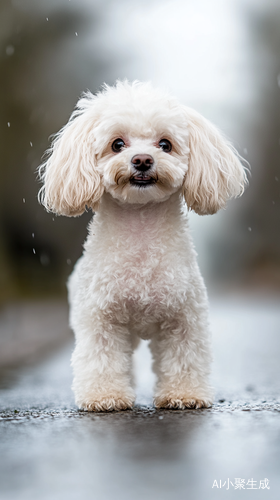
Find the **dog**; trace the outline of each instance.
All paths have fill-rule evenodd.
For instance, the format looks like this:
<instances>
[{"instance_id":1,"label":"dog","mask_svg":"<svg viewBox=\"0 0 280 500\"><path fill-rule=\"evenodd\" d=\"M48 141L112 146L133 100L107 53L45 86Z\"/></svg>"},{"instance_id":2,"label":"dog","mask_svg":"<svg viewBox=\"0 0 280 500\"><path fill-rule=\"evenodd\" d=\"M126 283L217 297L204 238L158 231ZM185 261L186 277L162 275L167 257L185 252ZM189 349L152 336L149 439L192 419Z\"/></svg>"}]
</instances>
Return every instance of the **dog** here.
<instances>
[{"instance_id":1,"label":"dog","mask_svg":"<svg viewBox=\"0 0 280 500\"><path fill-rule=\"evenodd\" d=\"M70 325L75 334L76 343L72 358L74 376L73 387L76 403L82 409L90 411L106 411L132 409L135 399L133 385L132 354L141 339L148 339L153 358L153 368L157 377L154 399L156 408L180 409L210 407L213 400L213 392L209 380L211 360L211 346L208 321L208 301L205 286L196 261L196 255L188 227L188 211L192 210L201 215L213 214L225 206L227 199L242 195L247 182L246 170L238 153L213 125L193 109L184 106L166 92L155 88L149 83L118 81L113 87L104 85L102 91L93 96L89 91L81 97L69 121L54 138L47 160L38 169L43 184L38 197L48 211L67 216L78 216L89 208L94 212L83 254L69 279Z\"/></svg>"}]
</instances>

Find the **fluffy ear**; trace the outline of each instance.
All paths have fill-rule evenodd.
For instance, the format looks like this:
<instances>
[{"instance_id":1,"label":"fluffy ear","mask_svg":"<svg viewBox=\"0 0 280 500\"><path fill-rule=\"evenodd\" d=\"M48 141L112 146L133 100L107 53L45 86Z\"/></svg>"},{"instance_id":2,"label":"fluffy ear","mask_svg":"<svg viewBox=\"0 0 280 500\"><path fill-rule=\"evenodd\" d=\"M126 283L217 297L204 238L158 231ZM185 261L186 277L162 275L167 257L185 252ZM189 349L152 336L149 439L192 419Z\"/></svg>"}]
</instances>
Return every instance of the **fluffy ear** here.
<instances>
[{"instance_id":1,"label":"fluffy ear","mask_svg":"<svg viewBox=\"0 0 280 500\"><path fill-rule=\"evenodd\" d=\"M82 214L85 210L87 206L94 209L98 203L103 193L103 189L100 176L96 169L96 161L94 151L94 143L93 132L95 120L94 113L94 100L96 99L92 94L88 93L78 102L76 109L73 113L68 122L55 137L49 152L49 157L46 162L39 167L39 177L44 183L39 193L39 200L45 206L47 210L60 214L70 216L76 216Z\"/></svg>"},{"instance_id":2,"label":"fluffy ear","mask_svg":"<svg viewBox=\"0 0 280 500\"><path fill-rule=\"evenodd\" d=\"M196 212L200 215L213 214L225 206L226 202L229 198L240 196L244 191L245 186L247 182L246 172L239 159L238 153L232 146L211 123L200 115L200 114L189 108L185 108L187 113L189 136L189 165L184 184L184 196L188 207Z\"/></svg>"}]
</instances>

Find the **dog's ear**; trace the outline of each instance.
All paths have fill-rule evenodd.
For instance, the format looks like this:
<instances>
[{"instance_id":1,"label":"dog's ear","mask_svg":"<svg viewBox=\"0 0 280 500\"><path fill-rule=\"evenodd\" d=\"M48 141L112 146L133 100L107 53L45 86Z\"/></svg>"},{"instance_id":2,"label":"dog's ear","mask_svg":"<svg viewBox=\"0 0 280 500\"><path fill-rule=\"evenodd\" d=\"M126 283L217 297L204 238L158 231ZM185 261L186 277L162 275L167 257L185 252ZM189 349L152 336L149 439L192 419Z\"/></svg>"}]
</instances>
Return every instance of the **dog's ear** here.
<instances>
[{"instance_id":1,"label":"dog's ear","mask_svg":"<svg viewBox=\"0 0 280 500\"><path fill-rule=\"evenodd\" d=\"M95 209L103 193L103 188L100 176L96 169L96 161L94 149L94 143L93 132L95 124L94 108L96 99L92 94L87 93L78 101L76 109L71 116L69 121L54 138L47 161L39 167L39 177L44 183L39 193L39 199L46 209L55 213L68 216L76 216L82 214L85 210L87 206Z\"/></svg>"},{"instance_id":2,"label":"dog's ear","mask_svg":"<svg viewBox=\"0 0 280 500\"><path fill-rule=\"evenodd\" d=\"M200 114L189 108L185 108L187 115L189 135L189 162L188 169L183 187L185 200L189 208L193 210L200 215L214 214L221 208L225 207L226 201L230 198L239 196L242 194L247 183L246 170L240 162L238 153L232 146L211 123L200 115Z\"/></svg>"}]
</instances>

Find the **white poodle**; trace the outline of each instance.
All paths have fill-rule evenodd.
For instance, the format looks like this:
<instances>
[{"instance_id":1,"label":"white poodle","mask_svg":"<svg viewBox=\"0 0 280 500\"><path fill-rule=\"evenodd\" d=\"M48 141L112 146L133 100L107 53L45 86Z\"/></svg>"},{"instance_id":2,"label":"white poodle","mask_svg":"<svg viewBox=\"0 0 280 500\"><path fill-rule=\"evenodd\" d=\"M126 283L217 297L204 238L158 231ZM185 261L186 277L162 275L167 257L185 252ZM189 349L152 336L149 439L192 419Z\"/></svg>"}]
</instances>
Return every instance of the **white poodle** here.
<instances>
[{"instance_id":1,"label":"white poodle","mask_svg":"<svg viewBox=\"0 0 280 500\"><path fill-rule=\"evenodd\" d=\"M44 184L40 192L40 199L47 210L67 216L78 216L90 207L96 214L91 222L83 256L77 263L69 281L70 323L77 339L72 358L74 374L73 385L77 406L92 411L122 410L132 408L135 400L132 372L132 354L140 339L151 339L150 346L154 360L153 367L157 377L154 400L156 408L197 408L211 406L212 390L208 381L211 359L210 341L208 327L208 304L206 290L196 262L196 255L188 228L187 207L201 215L214 213L225 205L227 199L241 195L247 181L245 172L236 152L212 124L195 111L180 104L176 99L146 83L117 82L115 87L105 86L103 91L93 96L89 91L80 100L68 123L57 135L52 145L49 158L40 168L39 172Z\"/></svg>"}]
</instances>

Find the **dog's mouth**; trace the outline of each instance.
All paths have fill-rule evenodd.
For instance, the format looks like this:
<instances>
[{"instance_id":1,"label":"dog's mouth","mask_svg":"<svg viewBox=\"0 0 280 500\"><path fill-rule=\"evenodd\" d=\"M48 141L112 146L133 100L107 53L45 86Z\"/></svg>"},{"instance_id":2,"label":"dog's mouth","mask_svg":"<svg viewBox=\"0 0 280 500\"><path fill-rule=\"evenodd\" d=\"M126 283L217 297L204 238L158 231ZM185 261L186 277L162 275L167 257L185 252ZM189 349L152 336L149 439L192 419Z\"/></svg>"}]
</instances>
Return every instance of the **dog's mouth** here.
<instances>
[{"instance_id":1,"label":"dog's mouth","mask_svg":"<svg viewBox=\"0 0 280 500\"><path fill-rule=\"evenodd\" d=\"M146 174L139 174L130 178L130 183L133 185L143 187L151 185L155 183L156 183L156 179L153 177Z\"/></svg>"}]
</instances>

